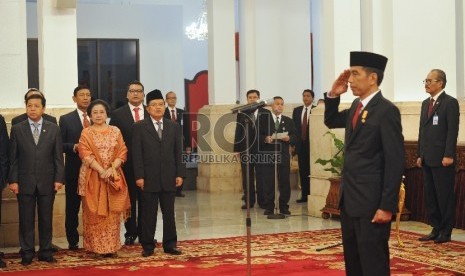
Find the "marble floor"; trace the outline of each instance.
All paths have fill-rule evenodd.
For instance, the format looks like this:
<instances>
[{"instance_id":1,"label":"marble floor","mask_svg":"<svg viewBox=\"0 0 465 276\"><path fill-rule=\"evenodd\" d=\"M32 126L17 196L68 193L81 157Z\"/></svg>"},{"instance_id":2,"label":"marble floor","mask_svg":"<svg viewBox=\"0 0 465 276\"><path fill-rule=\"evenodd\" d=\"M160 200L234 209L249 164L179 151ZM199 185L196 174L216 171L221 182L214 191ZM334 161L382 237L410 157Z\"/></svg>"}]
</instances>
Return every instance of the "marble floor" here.
<instances>
[{"instance_id":1,"label":"marble floor","mask_svg":"<svg viewBox=\"0 0 465 276\"><path fill-rule=\"evenodd\" d=\"M176 219L178 240L188 240L238 236L245 236L247 232L246 225L246 210L242 210L241 193L226 192L216 193L210 193L194 191L184 191L186 197L182 198L176 198ZM251 226L251 235L262 234L340 228L340 223L338 219L325 219L309 216L307 213L307 208L306 204L298 204L294 201L299 197L299 191L293 189L290 204L290 210L292 214L284 219L267 219L267 216L263 215L264 210L258 208L258 205L250 210ZM401 229L403 230L426 234L430 232L431 228L427 225L419 222L408 221L401 223ZM452 240L465 241L465 230L454 229L452 236ZM160 211L159 212L156 235L155 237L158 241L162 241L162 221ZM54 238L53 243L60 248L68 248L66 238L62 238ZM18 248L6 248L5 252L17 252ZM124 227L122 224L121 231L121 238L124 242ZM79 244L82 246L82 239Z\"/></svg>"}]
</instances>

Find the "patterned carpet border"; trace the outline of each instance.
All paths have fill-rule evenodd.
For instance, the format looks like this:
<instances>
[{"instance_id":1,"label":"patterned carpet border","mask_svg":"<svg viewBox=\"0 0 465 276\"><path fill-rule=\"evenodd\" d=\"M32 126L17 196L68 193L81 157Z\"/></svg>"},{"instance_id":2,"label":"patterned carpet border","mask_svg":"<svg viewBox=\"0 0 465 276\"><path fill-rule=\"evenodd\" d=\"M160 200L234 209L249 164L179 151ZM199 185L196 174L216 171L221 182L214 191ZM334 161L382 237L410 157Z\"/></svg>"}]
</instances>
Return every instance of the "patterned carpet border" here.
<instances>
[{"instance_id":1,"label":"patterned carpet border","mask_svg":"<svg viewBox=\"0 0 465 276\"><path fill-rule=\"evenodd\" d=\"M246 267L246 236L240 237L179 241L179 248L183 251L183 255L175 256L164 254L158 245L154 255L148 258L141 257L141 246L123 246L116 258L98 258L82 249L77 251L61 250L55 255L59 263L53 264L39 262L35 259L31 266L25 267L19 264L20 258L18 254L6 254L5 259L8 267L1 272L25 272L43 275L53 275L45 272L72 271L81 274L87 273L88 275L116 271L123 273L148 270L179 269L185 269L198 271L228 267ZM341 234L340 229L323 230L261 235L252 236L252 269L273 265L278 268L289 262L295 262L302 266L302 271L326 270L341 273L331 275L344 275L344 264L342 256L342 247L340 246L317 252L316 249L335 244L340 242ZM418 234L402 231L401 236L405 247L399 247L393 231L390 244L392 275L461 275L465 273L465 243L455 241L443 244L435 244L431 242L418 242Z\"/></svg>"}]
</instances>

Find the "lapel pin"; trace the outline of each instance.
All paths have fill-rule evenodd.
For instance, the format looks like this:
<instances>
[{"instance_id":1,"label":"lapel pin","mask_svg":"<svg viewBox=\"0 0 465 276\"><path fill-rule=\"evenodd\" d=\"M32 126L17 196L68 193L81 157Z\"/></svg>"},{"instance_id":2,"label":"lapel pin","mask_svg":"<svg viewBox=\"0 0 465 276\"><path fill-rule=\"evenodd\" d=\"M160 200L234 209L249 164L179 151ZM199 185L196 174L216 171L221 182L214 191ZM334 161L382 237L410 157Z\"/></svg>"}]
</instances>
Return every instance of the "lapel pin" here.
<instances>
[{"instance_id":1,"label":"lapel pin","mask_svg":"<svg viewBox=\"0 0 465 276\"><path fill-rule=\"evenodd\" d=\"M368 116L368 111L366 110L364 110L362 114L362 118L361 122L364 123L366 122L367 114Z\"/></svg>"}]
</instances>

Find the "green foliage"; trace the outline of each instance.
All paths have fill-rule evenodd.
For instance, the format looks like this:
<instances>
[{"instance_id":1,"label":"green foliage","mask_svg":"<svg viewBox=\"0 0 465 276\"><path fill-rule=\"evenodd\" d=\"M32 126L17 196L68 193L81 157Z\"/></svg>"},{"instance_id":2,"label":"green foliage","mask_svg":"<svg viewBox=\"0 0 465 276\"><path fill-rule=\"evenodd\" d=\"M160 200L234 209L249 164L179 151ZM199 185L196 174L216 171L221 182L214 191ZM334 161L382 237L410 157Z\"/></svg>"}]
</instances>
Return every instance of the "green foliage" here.
<instances>
[{"instance_id":1,"label":"green foliage","mask_svg":"<svg viewBox=\"0 0 465 276\"><path fill-rule=\"evenodd\" d=\"M341 176L343 166L344 158L344 143L341 139L337 138L335 134L329 131L324 134L324 136L329 134L332 138L334 146L338 149L337 153L332 156L332 158L328 159L323 159L319 158L314 162L323 166L330 165L329 167L323 170L328 171L334 174L334 175Z\"/></svg>"}]
</instances>

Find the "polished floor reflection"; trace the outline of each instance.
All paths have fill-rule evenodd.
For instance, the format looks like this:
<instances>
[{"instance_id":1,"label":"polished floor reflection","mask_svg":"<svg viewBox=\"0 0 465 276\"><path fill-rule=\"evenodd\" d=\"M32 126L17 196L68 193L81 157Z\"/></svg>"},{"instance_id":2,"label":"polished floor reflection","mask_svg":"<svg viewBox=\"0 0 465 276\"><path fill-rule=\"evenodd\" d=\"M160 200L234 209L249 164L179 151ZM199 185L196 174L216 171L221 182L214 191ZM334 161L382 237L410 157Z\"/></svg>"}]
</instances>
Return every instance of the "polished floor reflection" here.
<instances>
[{"instance_id":1,"label":"polished floor reflection","mask_svg":"<svg viewBox=\"0 0 465 276\"><path fill-rule=\"evenodd\" d=\"M241 193L227 192L208 193L197 191L185 191L185 198L176 197L176 219L178 240L189 240L213 238L239 236L246 236L247 232L246 223L246 210L242 210ZM267 219L267 216L263 215L264 210L257 207L250 209L251 227L251 235L274 233L316 230L340 228L340 223L338 219L325 219L309 216L307 213L307 205L294 202L299 196L299 191L293 189L291 197L290 206L291 216L288 216L284 219ZM407 221L401 223L401 229L418 233L426 234L430 232L431 228L427 225L423 223ZM452 240L461 241L465 241L465 230L454 229L452 236ZM157 225L157 229L155 238L160 242L162 239L162 220L160 211L159 210ZM53 243L60 248L67 248L68 246L65 236L64 238L54 238ZM18 248L6 248L5 252L17 252ZM124 241L124 227L122 224L121 231L121 240ZM82 238L79 245L82 248Z\"/></svg>"}]
</instances>

